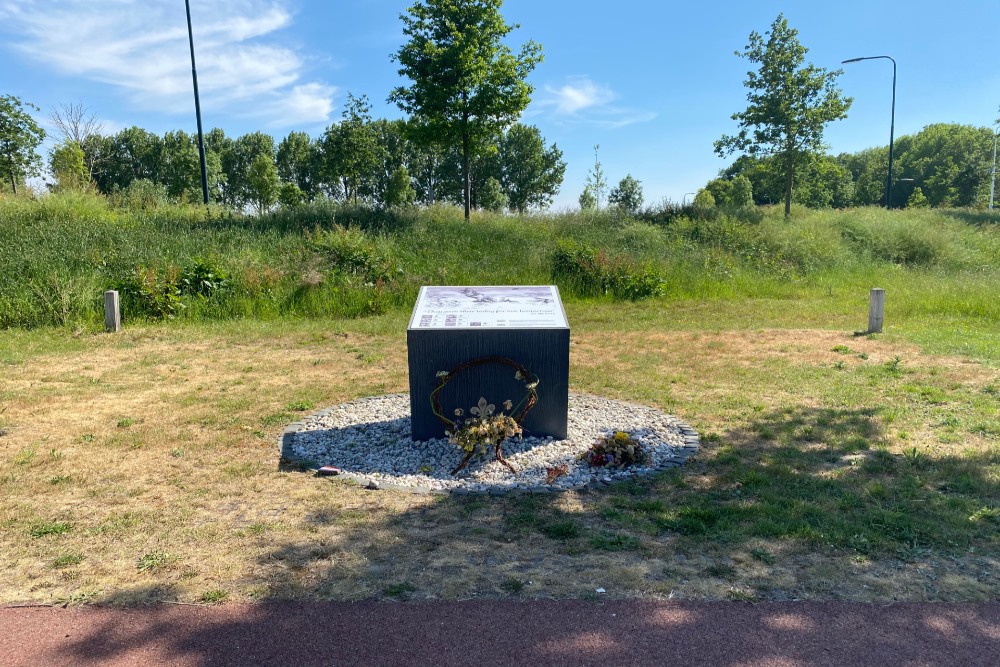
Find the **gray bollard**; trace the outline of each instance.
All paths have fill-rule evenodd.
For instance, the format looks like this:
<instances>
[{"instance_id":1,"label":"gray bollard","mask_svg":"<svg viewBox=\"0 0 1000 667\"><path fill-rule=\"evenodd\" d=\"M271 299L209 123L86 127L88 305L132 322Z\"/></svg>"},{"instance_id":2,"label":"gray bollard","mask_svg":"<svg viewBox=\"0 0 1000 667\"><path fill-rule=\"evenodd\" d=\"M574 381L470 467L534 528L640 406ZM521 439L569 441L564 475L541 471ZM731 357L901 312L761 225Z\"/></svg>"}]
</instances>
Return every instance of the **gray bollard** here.
<instances>
[{"instance_id":1,"label":"gray bollard","mask_svg":"<svg viewBox=\"0 0 1000 667\"><path fill-rule=\"evenodd\" d=\"M883 288L872 288L870 295L869 318L868 330L867 333L881 333L883 329L884 319L885 293Z\"/></svg>"},{"instance_id":2,"label":"gray bollard","mask_svg":"<svg viewBox=\"0 0 1000 667\"><path fill-rule=\"evenodd\" d=\"M105 327L107 332L116 333L121 330L121 319L119 303L119 295L117 291L109 290L104 293Z\"/></svg>"}]
</instances>

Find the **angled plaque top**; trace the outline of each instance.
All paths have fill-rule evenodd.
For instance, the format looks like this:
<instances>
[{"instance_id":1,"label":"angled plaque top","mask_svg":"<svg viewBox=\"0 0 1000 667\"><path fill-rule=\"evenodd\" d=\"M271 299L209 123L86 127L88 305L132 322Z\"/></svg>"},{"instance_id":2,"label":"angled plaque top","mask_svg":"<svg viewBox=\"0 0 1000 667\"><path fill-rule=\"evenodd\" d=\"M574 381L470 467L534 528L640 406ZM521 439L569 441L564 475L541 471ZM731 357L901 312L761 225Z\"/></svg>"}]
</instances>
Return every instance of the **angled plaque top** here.
<instances>
[{"instance_id":1,"label":"angled plaque top","mask_svg":"<svg viewBox=\"0 0 1000 667\"><path fill-rule=\"evenodd\" d=\"M421 288L410 322L410 330L489 328L536 329L569 328L557 287L553 285L540 286L425 286Z\"/></svg>"}]
</instances>

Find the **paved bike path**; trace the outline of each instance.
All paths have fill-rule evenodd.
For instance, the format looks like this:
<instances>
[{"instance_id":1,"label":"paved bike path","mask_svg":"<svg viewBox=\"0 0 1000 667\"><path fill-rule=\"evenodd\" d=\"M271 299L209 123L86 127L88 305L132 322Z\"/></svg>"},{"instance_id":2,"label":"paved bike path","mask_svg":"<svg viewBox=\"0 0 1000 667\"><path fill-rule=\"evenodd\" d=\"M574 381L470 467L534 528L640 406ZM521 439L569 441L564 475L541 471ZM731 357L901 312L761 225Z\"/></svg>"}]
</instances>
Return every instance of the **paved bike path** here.
<instances>
[{"instance_id":1,"label":"paved bike path","mask_svg":"<svg viewBox=\"0 0 1000 667\"><path fill-rule=\"evenodd\" d=\"M194 606L168 605L123 609L100 608L0 608L0 663L3 667L40 666L173 666L454 665L650 666L705 665L724 667L860 666L879 665L993 667L1000 665L1000 602L983 604L895 604L886 606L838 602L750 603L647 601L535 601L488 600L463 602L280 603L253 605Z\"/></svg>"}]
</instances>

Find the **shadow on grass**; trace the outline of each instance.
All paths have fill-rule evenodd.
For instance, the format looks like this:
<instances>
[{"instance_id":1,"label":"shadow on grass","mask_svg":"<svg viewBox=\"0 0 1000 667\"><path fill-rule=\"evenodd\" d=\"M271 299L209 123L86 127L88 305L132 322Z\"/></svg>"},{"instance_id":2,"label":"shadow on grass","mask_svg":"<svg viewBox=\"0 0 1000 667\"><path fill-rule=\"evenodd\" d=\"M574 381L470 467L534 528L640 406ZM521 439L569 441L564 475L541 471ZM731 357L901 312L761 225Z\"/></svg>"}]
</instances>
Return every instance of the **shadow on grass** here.
<instances>
[{"instance_id":1,"label":"shadow on grass","mask_svg":"<svg viewBox=\"0 0 1000 667\"><path fill-rule=\"evenodd\" d=\"M599 600L587 580L574 597L592 598L553 602L529 587L538 573L586 579L587 558L597 553L628 564L706 553L734 552L765 540L872 557L931 559L997 550L998 448L964 455L933 456L914 450L898 454L887 451L878 410L802 408L764 414L748 426L709 440L702 454L685 468L658 477L571 496L445 497L416 502L386 520L316 508L306 520L315 530L313 540L277 541L259 561L254 577L267 604L200 609L155 607L130 611L128 624L116 621L112 612L92 610L98 619L82 635L55 651L62 660L109 660L149 650L187 664L327 664L333 655L344 664L555 664L660 664L690 652L707 665L813 661L823 664L934 662L985 666L1000 649L1000 605L875 606L849 603L754 604ZM420 593L425 577L455 581L455 598L490 598L443 603ZM352 597L426 601L406 604L376 601L281 603L290 600ZM728 576L734 568L721 562L705 568L705 576ZM121 593L119 602L130 603L150 596ZM669 543L673 551L650 549L649 540ZM503 599L523 592L532 602Z\"/></svg>"},{"instance_id":2,"label":"shadow on grass","mask_svg":"<svg viewBox=\"0 0 1000 667\"><path fill-rule=\"evenodd\" d=\"M625 581L618 589L668 592L673 558L697 559L712 556L701 573L724 579L738 578L731 557L750 554L765 571L785 545L793 545L801 551L914 562L998 551L1000 485L997 481L1000 447L939 456L913 447L897 454L889 450L878 409L797 408L761 415L748 426L709 440L702 453L685 467L650 479L622 483L605 490L572 494L572 503L557 495L490 497L446 497L414 503L411 508L376 523L330 511L317 512L311 519L331 529L323 545L295 543L277 545L259 561L268 585L264 598L286 599L363 597L417 599L428 596L420 582L436 581L453 597L546 596L546 590L529 581L569 572L581 585L560 595L591 597L595 586L587 586L601 558L612 558L618 566L644 568L642 578ZM755 582L760 598L788 583L757 574Z\"/></svg>"},{"instance_id":3,"label":"shadow on grass","mask_svg":"<svg viewBox=\"0 0 1000 667\"><path fill-rule=\"evenodd\" d=\"M939 212L943 215L960 221L975 227L984 227L988 225L996 225L1000 224L1000 213L989 211L980 211L969 209L941 209Z\"/></svg>"}]
</instances>

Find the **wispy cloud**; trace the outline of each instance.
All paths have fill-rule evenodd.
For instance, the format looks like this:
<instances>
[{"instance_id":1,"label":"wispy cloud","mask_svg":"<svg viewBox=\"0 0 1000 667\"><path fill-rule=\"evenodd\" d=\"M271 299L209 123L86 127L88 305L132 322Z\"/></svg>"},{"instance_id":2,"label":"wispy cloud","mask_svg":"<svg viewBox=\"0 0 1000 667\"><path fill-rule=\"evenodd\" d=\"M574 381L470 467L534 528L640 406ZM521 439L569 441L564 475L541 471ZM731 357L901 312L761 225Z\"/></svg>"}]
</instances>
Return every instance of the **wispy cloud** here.
<instances>
[{"instance_id":1,"label":"wispy cloud","mask_svg":"<svg viewBox=\"0 0 1000 667\"><path fill-rule=\"evenodd\" d=\"M656 117L656 113L634 109L615 104L618 95L608 86L597 83L585 76L577 76L560 86L545 85L533 104L536 113L545 113L551 115L556 122L595 125L612 129L636 123L649 121Z\"/></svg>"},{"instance_id":2,"label":"wispy cloud","mask_svg":"<svg viewBox=\"0 0 1000 667\"><path fill-rule=\"evenodd\" d=\"M82 77L121 88L136 107L174 113L188 112L191 104L191 76L184 4L151 0L0 0L0 31L9 32L13 46L32 59L47 64L63 74ZM278 43L273 33L291 25L292 13L280 0L217 0L192 8L199 86L204 109L261 118L273 127L326 122L332 110L335 88L323 82L302 80L308 62L296 52Z\"/></svg>"}]
</instances>

